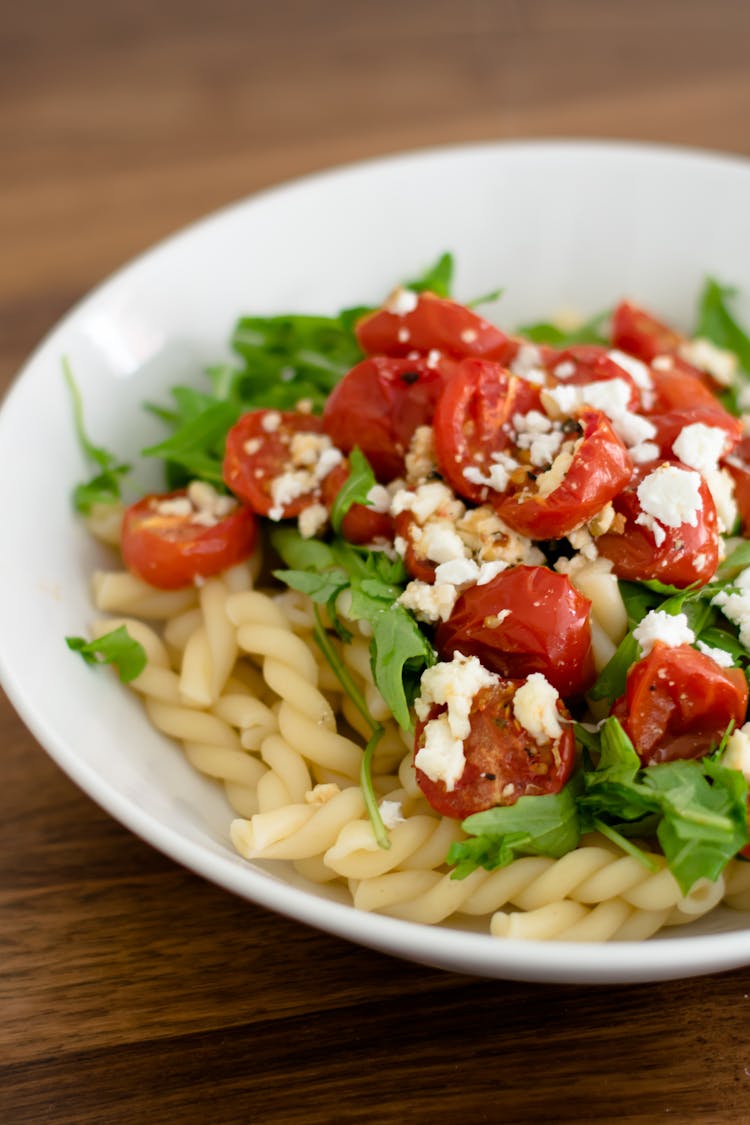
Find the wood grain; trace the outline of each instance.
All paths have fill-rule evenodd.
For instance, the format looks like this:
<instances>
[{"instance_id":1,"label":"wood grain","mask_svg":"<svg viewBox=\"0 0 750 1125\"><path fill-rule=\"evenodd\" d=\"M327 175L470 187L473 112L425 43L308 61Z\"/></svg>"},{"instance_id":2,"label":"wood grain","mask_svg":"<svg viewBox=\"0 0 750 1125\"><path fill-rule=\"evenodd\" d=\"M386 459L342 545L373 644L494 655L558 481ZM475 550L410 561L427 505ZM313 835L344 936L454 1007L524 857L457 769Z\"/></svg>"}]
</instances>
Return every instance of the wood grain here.
<instances>
[{"instance_id":1,"label":"wood grain","mask_svg":"<svg viewBox=\"0 0 750 1125\"><path fill-rule=\"evenodd\" d=\"M104 815L52 764L3 698L0 707L3 783L0 791L0 1119L4 1122L253 1122L315 1125L330 1122L649 1122L667 1119L714 1123L750 1121L750 970L655 986L583 989L481 981L409 964L363 950L238 900L175 866ZM213 3L73 0L61 5L31 0L5 11L0 26L0 390L8 386L26 354L67 308L124 260L205 212L274 182L336 163L412 147L504 137L585 135L639 138L750 153L750 80L747 50L750 9L738 0L635 0L603 4L594 0L418 0L369 3L217 0Z\"/></svg>"}]
</instances>

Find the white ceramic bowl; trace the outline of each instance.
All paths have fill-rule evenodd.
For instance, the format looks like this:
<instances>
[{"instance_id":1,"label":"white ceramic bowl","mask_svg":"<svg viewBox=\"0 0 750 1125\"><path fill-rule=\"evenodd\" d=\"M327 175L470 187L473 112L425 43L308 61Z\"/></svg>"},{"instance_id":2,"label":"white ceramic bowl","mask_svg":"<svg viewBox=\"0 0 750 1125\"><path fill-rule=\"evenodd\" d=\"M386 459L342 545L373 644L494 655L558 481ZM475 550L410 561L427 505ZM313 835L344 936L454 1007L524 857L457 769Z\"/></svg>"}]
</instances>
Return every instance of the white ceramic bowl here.
<instances>
[{"instance_id":1,"label":"white ceramic bowl","mask_svg":"<svg viewBox=\"0 0 750 1125\"><path fill-rule=\"evenodd\" d=\"M100 554L70 511L70 487L85 475L61 374L61 356L69 357L83 394L89 431L97 442L131 455L158 433L139 406L224 355L233 320L242 312L334 311L343 306L378 301L397 279L415 274L446 248L457 254L457 296L467 298L503 285L507 291L495 315L508 327L567 306L594 313L628 293L679 324L690 325L698 289L706 273L736 285L750 298L750 163L714 154L627 144L554 142L497 144L419 152L349 167L280 187L222 211L158 246L104 283L65 318L29 360L0 413L0 508L4 518L0 563L0 668L7 693L30 729L67 774L114 817L168 856L243 897L356 942L431 965L493 977L564 982L622 982L681 977L750 963L750 917L725 909L643 944L585 945L505 941L455 926L427 927L357 912L327 890L313 888L285 869L266 870L237 858L228 841L229 810L219 790L188 767L180 751L150 729L138 701L108 673L90 669L64 647L64 635L83 633L92 615L87 579ZM750 319L747 298L740 310Z\"/></svg>"}]
</instances>

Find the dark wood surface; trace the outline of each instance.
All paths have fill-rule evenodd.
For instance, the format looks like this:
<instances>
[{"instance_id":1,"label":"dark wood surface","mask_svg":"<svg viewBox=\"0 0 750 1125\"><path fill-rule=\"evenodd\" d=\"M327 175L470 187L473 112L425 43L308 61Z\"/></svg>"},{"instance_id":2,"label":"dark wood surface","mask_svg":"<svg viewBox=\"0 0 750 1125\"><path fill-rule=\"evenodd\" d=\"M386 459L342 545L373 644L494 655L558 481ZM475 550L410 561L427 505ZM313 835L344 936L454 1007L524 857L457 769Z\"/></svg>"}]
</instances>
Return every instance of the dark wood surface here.
<instances>
[{"instance_id":1,"label":"dark wood surface","mask_svg":"<svg viewBox=\"0 0 750 1125\"><path fill-rule=\"evenodd\" d=\"M0 709L3 776L0 788L0 1121L7 1122L384 1122L750 1122L750 969L683 982L624 988L551 987L477 980L414 966L357 948L240 901L177 867L121 828L79 792L48 759L3 698ZM215 207L285 178L351 159L444 142L523 136L606 136L651 139L750 153L750 9L740 0L658 0L605 3L601 0L381 0L378 4L293 0L50 2L26 0L6 8L0 23L0 390L53 322L98 280L155 240Z\"/></svg>"}]
</instances>

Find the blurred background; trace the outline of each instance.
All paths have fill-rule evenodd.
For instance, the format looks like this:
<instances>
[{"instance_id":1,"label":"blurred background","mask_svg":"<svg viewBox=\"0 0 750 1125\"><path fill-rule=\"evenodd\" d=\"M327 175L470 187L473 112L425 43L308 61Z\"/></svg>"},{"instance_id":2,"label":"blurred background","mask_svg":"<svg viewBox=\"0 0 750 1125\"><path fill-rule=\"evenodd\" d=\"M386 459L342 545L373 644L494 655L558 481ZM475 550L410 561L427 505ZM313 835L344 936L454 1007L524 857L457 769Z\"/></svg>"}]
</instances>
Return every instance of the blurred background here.
<instances>
[{"instance_id":1,"label":"blurred background","mask_svg":"<svg viewBox=\"0 0 750 1125\"><path fill-rule=\"evenodd\" d=\"M214 208L284 179L343 162L421 146L499 138L579 136L636 138L750 152L749 7L743 0L390 0L319 0L168 0L28 1L7 6L0 27L0 356L6 379L45 330L92 284L154 241Z\"/></svg>"}]
</instances>

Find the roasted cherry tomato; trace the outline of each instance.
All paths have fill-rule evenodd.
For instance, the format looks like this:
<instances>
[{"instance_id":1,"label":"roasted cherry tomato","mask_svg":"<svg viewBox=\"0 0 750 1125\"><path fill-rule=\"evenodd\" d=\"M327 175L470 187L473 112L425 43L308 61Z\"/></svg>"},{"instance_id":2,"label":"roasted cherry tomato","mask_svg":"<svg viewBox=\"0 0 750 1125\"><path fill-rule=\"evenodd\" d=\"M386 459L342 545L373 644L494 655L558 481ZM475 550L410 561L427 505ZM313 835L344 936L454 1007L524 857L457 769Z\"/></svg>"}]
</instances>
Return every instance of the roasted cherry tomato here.
<instances>
[{"instance_id":1,"label":"roasted cherry tomato","mask_svg":"<svg viewBox=\"0 0 750 1125\"><path fill-rule=\"evenodd\" d=\"M655 461L637 467L628 485L613 501L614 511L625 520L621 531L608 531L596 539L598 553L613 562L613 571L618 578L633 581L657 580L681 588L694 584L704 585L715 573L719 557L719 537L715 504L704 480L700 478L699 490L702 506L696 517L696 526L684 522L676 527L660 525L662 531L655 531L645 523L636 521L645 519L637 493L638 487L647 476L662 465L674 465L689 472L680 462Z\"/></svg>"},{"instance_id":2,"label":"roasted cherry tomato","mask_svg":"<svg viewBox=\"0 0 750 1125\"><path fill-rule=\"evenodd\" d=\"M574 588L567 577L544 567L517 566L506 570L484 585L471 586L460 595L448 620L438 625L435 636L436 647L442 660L450 660L455 652L476 656L486 668L508 678L521 679L540 671L564 698L581 694L592 684L594 673L589 616L591 602Z\"/></svg>"},{"instance_id":3,"label":"roasted cherry tomato","mask_svg":"<svg viewBox=\"0 0 750 1125\"><path fill-rule=\"evenodd\" d=\"M125 510L121 534L121 549L124 562L131 571L150 585L162 589L177 589L191 584L197 578L210 577L246 559L254 549L257 533L255 517L250 509L236 504L227 514L221 514L230 498L217 497L216 514L212 513L210 505L201 506L189 500L190 489L163 494L149 494Z\"/></svg>"},{"instance_id":4,"label":"roasted cherry tomato","mask_svg":"<svg viewBox=\"0 0 750 1125\"><path fill-rule=\"evenodd\" d=\"M684 337L643 309L629 302L621 302L613 312L611 335L614 346L646 362L650 362L656 356L675 353L684 341Z\"/></svg>"},{"instance_id":5,"label":"roasted cherry tomato","mask_svg":"<svg viewBox=\"0 0 750 1125\"><path fill-rule=\"evenodd\" d=\"M743 672L737 668L724 669L709 656L687 645L669 646L657 641L650 653L631 668L628 674L625 695L615 702L612 713L619 718L644 765L649 765L679 759L702 757L719 744L731 720L737 726L744 724L748 700L748 684Z\"/></svg>"},{"instance_id":6,"label":"roasted cherry tomato","mask_svg":"<svg viewBox=\"0 0 750 1125\"><path fill-rule=\"evenodd\" d=\"M415 305L403 313L389 311L389 305L362 319L356 326L356 334L361 347L369 355L406 356L414 351L425 353L436 350L448 356L459 357L473 356L504 360L514 349L506 335L499 329L471 310L451 300L426 292L412 297L407 291L406 301ZM397 308L397 300L388 303L393 308Z\"/></svg>"},{"instance_id":7,"label":"roasted cherry tomato","mask_svg":"<svg viewBox=\"0 0 750 1125\"><path fill-rule=\"evenodd\" d=\"M417 767L416 780L428 802L441 815L459 819L495 806L512 805L522 796L553 794L561 790L572 773L575 755L575 744L571 723L564 725L562 735L557 741L539 744L516 720L513 713L513 698L522 681L501 680L497 685L482 688L474 698L469 716L470 732L464 743L465 766L461 777L452 790L448 790L444 782L433 780ZM426 720L417 724L415 739L415 753L423 742L425 725L444 711L445 707L437 706L432 708ZM558 713L563 720L571 718L562 703L558 701Z\"/></svg>"},{"instance_id":8,"label":"roasted cherry tomato","mask_svg":"<svg viewBox=\"0 0 750 1125\"><path fill-rule=\"evenodd\" d=\"M431 423L437 399L443 386L443 376L438 368L423 359L409 360L379 356L361 362L351 369L335 387L328 398L323 415L323 427L335 445L347 453L357 445L367 458L378 480L386 482L404 474L404 457L414 432L419 426Z\"/></svg>"},{"instance_id":9,"label":"roasted cherry tomato","mask_svg":"<svg viewBox=\"0 0 750 1125\"><path fill-rule=\"evenodd\" d=\"M498 363L482 360L468 359L461 364L452 379L446 385L435 408L434 429L435 452L441 471L456 493L479 504L486 499L490 490L478 480L477 473L488 477L493 465L492 455L508 450L512 435L512 420L515 413L525 414L540 407L539 388L510 373Z\"/></svg>"},{"instance_id":10,"label":"roasted cherry tomato","mask_svg":"<svg viewBox=\"0 0 750 1125\"><path fill-rule=\"evenodd\" d=\"M243 415L228 432L223 467L224 481L231 491L258 514L275 518L289 518L299 515L305 508L321 499L321 481L315 479L314 467L323 444L320 440L323 432L322 420L318 417L300 412L268 410L256 410ZM273 497L274 482L287 473L295 474L298 487L290 490L293 495Z\"/></svg>"},{"instance_id":11,"label":"roasted cherry tomato","mask_svg":"<svg viewBox=\"0 0 750 1125\"><path fill-rule=\"evenodd\" d=\"M404 565L408 573L412 578L431 584L435 582L436 563L419 555L415 548L412 532L419 530L419 523L410 511L402 511L394 519L394 525L395 535L401 538L406 545L403 556Z\"/></svg>"},{"instance_id":12,"label":"roasted cherry tomato","mask_svg":"<svg viewBox=\"0 0 750 1125\"><path fill-rule=\"evenodd\" d=\"M674 359L669 369L651 368L652 388L648 408L643 411L648 415L666 414L673 410L690 409L720 416L728 415L723 407L695 369Z\"/></svg>"},{"instance_id":13,"label":"roasted cherry tomato","mask_svg":"<svg viewBox=\"0 0 750 1125\"><path fill-rule=\"evenodd\" d=\"M528 537L541 540L562 538L595 515L622 490L631 477L632 463L624 445L613 429L609 420L602 412L584 409L576 421L580 435L572 449L572 459L558 483L553 467L549 472L554 482L551 488L545 483L550 479L544 474L531 479L518 490L491 500L500 518L513 530Z\"/></svg>"},{"instance_id":14,"label":"roasted cherry tomato","mask_svg":"<svg viewBox=\"0 0 750 1125\"><path fill-rule=\"evenodd\" d=\"M357 503L353 503L342 520L341 535L350 542L358 545L374 543L377 539L392 541L394 536L394 521L388 512L377 511L373 506ZM330 472L323 481L322 490L323 503L330 510L338 493L349 475L349 463L345 461Z\"/></svg>"},{"instance_id":15,"label":"roasted cherry tomato","mask_svg":"<svg viewBox=\"0 0 750 1125\"><path fill-rule=\"evenodd\" d=\"M593 382L602 382L618 379L626 383L630 389L630 395L627 405L628 410L635 412L641 409L641 393L632 375L610 358L607 347L597 345L576 345L557 353L553 361L547 364L549 373L556 384L583 386Z\"/></svg>"}]
</instances>

